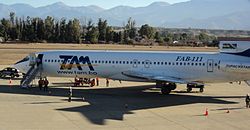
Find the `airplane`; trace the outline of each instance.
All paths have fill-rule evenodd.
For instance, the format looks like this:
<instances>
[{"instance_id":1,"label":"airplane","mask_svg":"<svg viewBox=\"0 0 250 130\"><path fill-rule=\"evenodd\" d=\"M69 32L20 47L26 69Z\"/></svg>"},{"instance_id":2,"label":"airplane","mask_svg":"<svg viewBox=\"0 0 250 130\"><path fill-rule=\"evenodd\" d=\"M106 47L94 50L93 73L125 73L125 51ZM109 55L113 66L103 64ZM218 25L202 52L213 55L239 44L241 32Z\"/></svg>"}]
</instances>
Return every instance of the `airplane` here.
<instances>
[{"instance_id":1,"label":"airplane","mask_svg":"<svg viewBox=\"0 0 250 130\"><path fill-rule=\"evenodd\" d=\"M171 91L176 89L177 85L175 84L187 84L187 90L190 91L196 87L200 88L202 93L205 84L210 83L235 82L240 81L245 81L250 86L250 41L242 40L225 40L220 42L219 47L219 52L185 52L163 51L120 51L98 50L55 50L35 53L31 54L15 64L14 67L23 73L26 73L22 81L21 86L27 86L36 76L45 77L81 77L92 78L96 77L105 78L116 80L128 81L151 82L157 83L155 85L161 89L161 94L169 94Z\"/></svg>"}]
</instances>

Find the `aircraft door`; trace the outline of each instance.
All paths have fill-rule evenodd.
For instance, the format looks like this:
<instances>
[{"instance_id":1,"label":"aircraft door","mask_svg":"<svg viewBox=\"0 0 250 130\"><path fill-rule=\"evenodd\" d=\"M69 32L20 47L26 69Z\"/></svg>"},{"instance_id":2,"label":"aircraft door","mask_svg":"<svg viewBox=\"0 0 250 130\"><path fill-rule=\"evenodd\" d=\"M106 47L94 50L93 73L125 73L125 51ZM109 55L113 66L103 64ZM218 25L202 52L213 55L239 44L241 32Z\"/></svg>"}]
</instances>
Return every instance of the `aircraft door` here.
<instances>
[{"instance_id":1,"label":"aircraft door","mask_svg":"<svg viewBox=\"0 0 250 130\"><path fill-rule=\"evenodd\" d=\"M36 64L36 57L35 53L33 53L29 55L29 60L30 58L29 62L29 66L32 66Z\"/></svg>"},{"instance_id":2,"label":"aircraft door","mask_svg":"<svg viewBox=\"0 0 250 130\"><path fill-rule=\"evenodd\" d=\"M38 54L37 59L37 65L38 67L41 63L42 65L43 55L44 54Z\"/></svg>"},{"instance_id":3,"label":"aircraft door","mask_svg":"<svg viewBox=\"0 0 250 130\"><path fill-rule=\"evenodd\" d=\"M138 61L139 60L135 59L133 61L133 68L137 68L138 66Z\"/></svg>"},{"instance_id":4,"label":"aircraft door","mask_svg":"<svg viewBox=\"0 0 250 130\"><path fill-rule=\"evenodd\" d=\"M214 70L214 60L210 59L208 59L207 64L207 72L213 72Z\"/></svg>"}]
</instances>

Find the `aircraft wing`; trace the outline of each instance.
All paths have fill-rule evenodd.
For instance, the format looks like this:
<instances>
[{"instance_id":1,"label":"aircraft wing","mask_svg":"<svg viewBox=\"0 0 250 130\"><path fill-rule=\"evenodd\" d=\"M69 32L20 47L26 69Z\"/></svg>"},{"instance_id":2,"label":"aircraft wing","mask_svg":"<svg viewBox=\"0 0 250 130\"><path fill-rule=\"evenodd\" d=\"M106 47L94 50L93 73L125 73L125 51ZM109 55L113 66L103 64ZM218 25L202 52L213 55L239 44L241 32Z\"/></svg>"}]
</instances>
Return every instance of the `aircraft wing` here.
<instances>
[{"instance_id":1,"label":"aircraft wing","mask_svg":"<svg viewBox=\"0 0 250 130\"><path fill-rule=\"evenodd\" d=\"M172 83L188 84L194 84L203 85L203 83L188 81L185 80L180 78L168 76L155 75L155 74L141 72L131 71L125 71L127 72L122 72L122 74L127 76L129 77L138 78L150 80L156 81L160 81Z\"/></svg>"}]
</instances>

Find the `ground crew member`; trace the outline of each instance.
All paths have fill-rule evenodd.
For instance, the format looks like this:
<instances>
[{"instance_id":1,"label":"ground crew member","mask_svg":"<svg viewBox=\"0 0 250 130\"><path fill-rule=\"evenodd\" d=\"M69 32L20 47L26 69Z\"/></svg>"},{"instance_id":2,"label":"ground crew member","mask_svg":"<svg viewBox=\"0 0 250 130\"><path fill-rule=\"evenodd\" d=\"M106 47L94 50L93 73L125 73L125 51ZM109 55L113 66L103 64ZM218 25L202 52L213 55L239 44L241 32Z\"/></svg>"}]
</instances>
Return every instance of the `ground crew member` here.
<instances>
[{"instance_id":1,"label":"ground crew member","mask_svg":"<svg viewBox=\"0 0 250 130\"><path fill-rule=\"evenodd\" d=\"M45 78L44 83L44 91L48 91L48 87L49 81L48 82L47 78Z\"/></svg>"},{"instance_id":2,"label":"ground crew member","mask_svg":"<svg viewBox=\"0 0 250 130\"><path fill-rule=\"evenodd\" d=\"M106 87L109 87L109 79L106 79Z\"/></svg>"},{"instance_id":3,"label":"ground crew member","mask_svg":"<svg viewBox=\"0 0 250 130\"><path fill-rule=\"evenodd\" d=\"M72 87L70 85L69 89L68 100L68 102L71 102L72 98Z\"/></svg>"},{"instance_id":4,"label":"ground crew member","mask_svg":"<svg viewBox=\"0 0 250 130\"><path fill-rule=\"evenodd\" d=\"M90 87L94 87L95 85L95 79L92 79L90 85L91 83Z\"/></svg>"},{"instance_id":5,"label":"ground crew member","mask_svg":"<svg viewBox=\"0 0 250 130\"><path fill-rule=\"evenodd\" d=\"M42 78L40 78L38 82L39 89L42 90L42 88L44 84L44 82Z\"/></svg>"},{"instance_id":6,"label":"ground crew member","mask_svg":"<svg viewBox=\"0 0 250 130\"><path fill-rule=\"evenodd\" d=\"M100 78L96 77L96 86L99 86L99 79Z\"/></svg>"},{"instance_id":7,"label":"ground crew member","mask_svg":"<svg viewBox=\"0 0 250 130\"><path fill-rule=\"evenodd\" d=\"M250 106L249 105L250 99L249 94L247 94L245 100L246 104L246 108L249 108Z\"/></svg>"}]
</instances>

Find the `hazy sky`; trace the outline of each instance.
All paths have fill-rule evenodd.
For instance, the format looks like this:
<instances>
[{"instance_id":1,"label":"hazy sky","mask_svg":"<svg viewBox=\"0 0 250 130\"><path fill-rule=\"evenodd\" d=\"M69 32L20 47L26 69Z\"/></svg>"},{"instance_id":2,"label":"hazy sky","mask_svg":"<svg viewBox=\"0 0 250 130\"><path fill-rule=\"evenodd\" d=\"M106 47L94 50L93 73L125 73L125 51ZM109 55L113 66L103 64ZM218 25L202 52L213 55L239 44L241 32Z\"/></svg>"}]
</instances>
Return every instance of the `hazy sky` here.
<instances>
[{"instance_id":1,"label":"hazy sky","mask_svg":"<svg viewBox=\"0 0 250 130\"><path fill-rule=\"evenodd\" d=\"M31 5L35 7L36 7L42 6L50 4L57 2L61 2L60 1L66 4L66 5L75 6L82 6L93 5L97 5L103 8L107 8L105 9L111 8L118 5L127 5L135 7L146 6L154 2L159 1L164 1L172 4L175 3L187 1L190 1L188 0L0 0L0 3L6 4L10 5L8 4L22 3L26 3Z\"/></svg>"}]
</instances>

